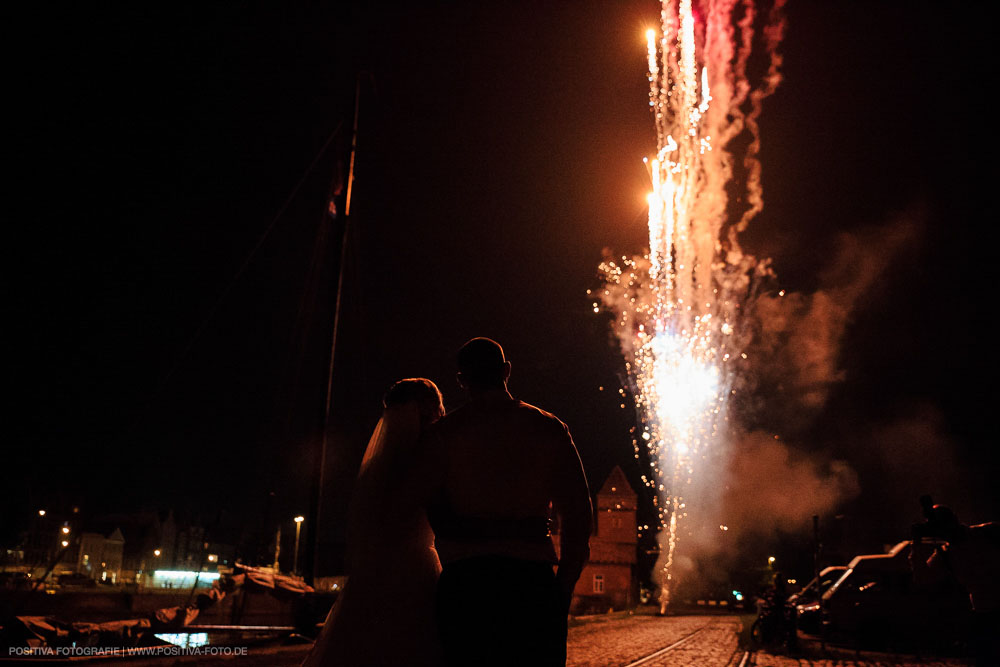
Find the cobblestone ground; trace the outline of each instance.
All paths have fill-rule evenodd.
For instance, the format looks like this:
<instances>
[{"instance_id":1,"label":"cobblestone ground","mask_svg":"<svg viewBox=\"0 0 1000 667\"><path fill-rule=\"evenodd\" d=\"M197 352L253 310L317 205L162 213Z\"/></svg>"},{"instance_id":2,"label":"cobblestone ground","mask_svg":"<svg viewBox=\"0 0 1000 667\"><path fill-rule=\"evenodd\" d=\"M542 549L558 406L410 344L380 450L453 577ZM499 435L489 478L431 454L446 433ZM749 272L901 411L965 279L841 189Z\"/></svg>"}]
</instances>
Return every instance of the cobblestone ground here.
<instances>
[{"instance_id":1,"label":"cobblestone ground","mask_svg":"<svg viewBox=\"0 0 1000 667\"><path fill-rule=\"evenodd\" d=\"M739 667L746 652L739 648L740 620L733 616L692 616L662 617L637 615L610 617L606 620L595 620L570 629L568 647L568 667L622 667L638 662L644 667ZM820 659L807 657L793 658L752 650L744 666L752 667L961 667L969 663L961 660L920 659L909 656L881 654L856 654L851 651L832 649L831 653L838 656ZM655 656L658 651L676 643L674 647Z\"/></svg>"},{"instance_id":2,"label":"cobblestone ground","mask_svg":"<svg viewBox=\"0 0 1000 667\"><path fill-rule=\"evenodd\" d=\"M739 621L734 617L701 616L661 617L641 615L589 623L569 629L567 667L607 667L627 665L646 657L691 635L689 639L659 656L642 663L643 667L724 667L729 664L737 648Z\"/></svg>"}]
</instances>

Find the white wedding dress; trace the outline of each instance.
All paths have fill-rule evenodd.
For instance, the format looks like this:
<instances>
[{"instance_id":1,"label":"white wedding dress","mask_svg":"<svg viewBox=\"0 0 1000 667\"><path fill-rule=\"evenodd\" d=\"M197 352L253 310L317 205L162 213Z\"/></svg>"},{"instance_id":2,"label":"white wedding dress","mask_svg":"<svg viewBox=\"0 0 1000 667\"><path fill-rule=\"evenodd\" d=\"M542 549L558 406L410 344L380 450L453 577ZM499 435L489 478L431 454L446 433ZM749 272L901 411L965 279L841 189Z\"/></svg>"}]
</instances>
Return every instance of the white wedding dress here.
<instances>
[{"instance_id":1,"label":"white wedding dress","mask_svg":"<svg viewBox=\"0 0 1000 667\"><path fill-rule=\"evenodd\" d=\"M424 512L412 498L402 497L403 481L420 435L420 414L415 402L386 408L369 441L351 501L348 525L348 580L304 665L308 667L331 666L420 666L441 664L441 653L434 621L434 593L440 565L433 543L433 535Z\"/></svg>"}]
</instances>

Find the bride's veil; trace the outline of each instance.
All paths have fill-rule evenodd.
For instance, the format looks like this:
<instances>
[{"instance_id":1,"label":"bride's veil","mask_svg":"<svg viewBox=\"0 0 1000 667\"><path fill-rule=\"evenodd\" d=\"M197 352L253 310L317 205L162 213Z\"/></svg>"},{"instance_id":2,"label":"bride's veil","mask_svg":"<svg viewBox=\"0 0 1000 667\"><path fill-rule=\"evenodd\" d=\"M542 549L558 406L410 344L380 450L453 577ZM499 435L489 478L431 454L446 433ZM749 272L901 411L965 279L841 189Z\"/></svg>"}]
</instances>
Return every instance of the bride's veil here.
<instances>
[{"instance_id":1,"label":"bride's veil","mask_svg":"<svg viewBox=\"0 0 1000 667\"><path fill-rule=\"evenodd\" d=\"M399 481L400 467L412 452L420 435L421 424L419 407L415 401L386 407L371 436L363 457L360 470L350 504L348 526L348 561L352 566L365 558L366 549L376 548L381 536L387 536L394 521L408 509L399 505L400 499L394 486Z\"/></svg>"},{"instance_id":2,"label":"bride's veil","mask_svg":"<svg viewBox=\"0 0 1000 667\"><path fill-rule=\"evenodd\" d=\"M412 491L405 490L404 479L412 474L414 462L419 456L417 444L429 409L435 398L440 413L440 393L431 381L418 378L399 381L387 392L382 415L370 437L352 493L347 520L347 585L339 595L306 663L310 667L329 664L384 664L376 661L359 659L355 654L359 650L370 656L380 653L372 644L373 629L383 627L372 623L380 608L398 590L387 590L385 582L387 568L407 579L408 601L424 600L429 611L432 591L414 592L408 587L418 586L441 569L431 547L433 539L425 518L420 521L421 507Z\"/></svg>"}]
</instances>

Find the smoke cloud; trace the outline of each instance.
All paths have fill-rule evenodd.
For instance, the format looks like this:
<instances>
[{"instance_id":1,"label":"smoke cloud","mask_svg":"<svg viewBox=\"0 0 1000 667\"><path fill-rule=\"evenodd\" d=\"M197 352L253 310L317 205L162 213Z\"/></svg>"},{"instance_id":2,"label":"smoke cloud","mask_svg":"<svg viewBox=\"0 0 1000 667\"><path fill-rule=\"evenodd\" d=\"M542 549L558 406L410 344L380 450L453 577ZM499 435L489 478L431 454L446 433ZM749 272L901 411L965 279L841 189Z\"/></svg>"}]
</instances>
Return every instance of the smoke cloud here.
<instances>
[{"instance_id":1,"label":"smoke cloud","mask_svg":"<svg viewBox=\"0 0 1000 667\"><path fill-rule=\"evenodd\" d=\"M909 216L886 225L838 236L832 260L820 276L820 288L812 292L780 292L759 297L754 307L754 317L759 327L748 352L750 360L744 392L758 396L738 420L746 424L765 424L786 436L804 430L825 405L833 387L845 379L845 372L840 363L843 340L856 310L871 296L877 293L880 281L894 260L914 247L919 237L919 225Z\"/></svg>"},{"instance_id":2,"label":"smoke cloud","mask_svg":"<svg viewBox=\"0 0 1000 667\"><path fill-rule=\"evenodd\" d=\"M768 433L758 431L741 435L732 450L728 468L728 484L722 498L722 515L729 526L740 533L765 533L798 530L811 516L829 514L843 501L857 495L860 490L857 475L844 460L825 460L793 447Z\"/></svg>"},{"instance_id":3,"label":"smoke cloud","mask_svg":"<svg viewBox=\"0 0 1000 667\"><path fill-rule=\"evenodd\" d=\"M938 501L950 505L962 519L975 523L993 518L978 515L975 497L982 484L975 481L982 476L966 471L956 456L956 443L946 431L944 418L939 408L925 402L907 407L883 423L872 425L859 435L856 450L851 453L880 482L877 494L869 494L873 505L866 510L887 519L898 518L900 508L912 508L915 521L917 511L915 499L928 492Z\"/></svg>"},{"instance_id":4,"label":"smoke cloud","mask_svg":"<svg viewBox=\"0 0 1000 667\"><path fill-rule=\"evenodd\" d=\"M926 491L948 493L928 460L938 461L945 471L957 469L949 454L950 446L932 409L898 415L879 425L852 425L835 437L850 433L851 442L839 448L840 457L834 456L829 433L817 433L816 425L836 387L849 378L842 362L843 345L852 322L864 306L877 302L891 266L918 245L921 228L919 216L905 216L888 224L838 236L814 291L774 293L758 297L751 312L755 328L731 409L728 441L702 462L701 482L690 489L687 497L699 515L678 545L678 579L694 582L711 576L728 544L745 543L745 538L771 539L781 533L804 533L813 515L830 516L861 495L863 481L854 469L883 470L881 481L895 489L885 502L904 506Z\"/></svg>"}]
</instances>

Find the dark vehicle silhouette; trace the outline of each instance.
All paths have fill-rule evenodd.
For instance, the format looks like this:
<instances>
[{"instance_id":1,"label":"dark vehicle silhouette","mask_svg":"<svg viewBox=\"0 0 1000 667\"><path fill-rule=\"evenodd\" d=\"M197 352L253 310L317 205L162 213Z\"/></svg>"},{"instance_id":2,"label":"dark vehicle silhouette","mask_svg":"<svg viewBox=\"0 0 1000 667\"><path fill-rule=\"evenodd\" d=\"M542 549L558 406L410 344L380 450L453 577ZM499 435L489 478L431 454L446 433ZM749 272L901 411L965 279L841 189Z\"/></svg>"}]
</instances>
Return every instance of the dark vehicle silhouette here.
<instances>
[{"instance_id":1,"label":"dark vehicle silhouette","mask_svg":"<svg viewBox=\"0 0 1000 667\"><path fill-rule=\"evenodd\" d=\"M801 591L792 595L788 598L788 604L795 609L797 628L805 634L818 635L822 629L821 605L820 601L821 597L843 574L847 570L847 566L831 566L822 570L818 577L813 578Z\"/></svg>"},{"instance_id":2,"label":"dark vehicle silhouette","mask_svg":"<svg viewBox=\"0 0 1000 667\"><path fill-rule=\"evenodd\" d=\"M57 576L57 581L60 586L72 586L77 587L92 588L97 586L97 582L87 575L78 573L68 573Z\"/></svg>"},{"instance_id":3,"label":"dark vehicle silhouette","mask_svg":"<svg viewBox=\"0 0 1000 667\"><path fill-rule=\"evenodd\" d=\"M863 646L879 646L934 642L947 643L954 641L961 620L968 611L968 602L957 585L946 589L928 590L915 585L909 559L912 541L899 542L886 554L861 555L854 558L840 577L822 596L824 616L823 623L828 637L849 639Z\"/></svg>"},{"instance_id":4,"label":"dark vehicle silhouette","mask_svg":"<svg viewBox=\"0 0 1000 667\"><path fill-rule=\"evenodd\" d=\"M32 581L26 573L22 572L2 572L0 575L0 589L21 589L30 587Z\"/></svg>"}]
</instances>

